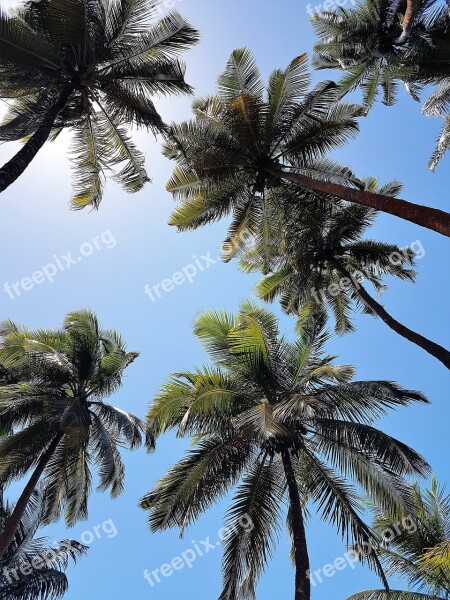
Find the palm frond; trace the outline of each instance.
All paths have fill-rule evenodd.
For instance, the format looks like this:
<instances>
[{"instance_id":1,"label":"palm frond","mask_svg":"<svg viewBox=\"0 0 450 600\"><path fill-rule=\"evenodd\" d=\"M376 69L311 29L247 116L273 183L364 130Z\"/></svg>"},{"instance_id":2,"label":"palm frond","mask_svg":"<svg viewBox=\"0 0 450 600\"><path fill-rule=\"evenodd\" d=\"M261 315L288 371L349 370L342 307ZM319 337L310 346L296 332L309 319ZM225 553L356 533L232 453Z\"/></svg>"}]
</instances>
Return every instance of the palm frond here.
<instances>
[{"instance_id":1,"label":"palm frond","mask_svg":"<svg viewBox=\"0 0 450 600\"><path fill-rule=\"evenodd\" d=\"M224 72L219 79L219 94L222 99L233 101L243 93L256 98L261 98L263 90L263 84L261 81L259 71L251 52L246 48L234 50L231 56Z\"/></svg>"},{"instance_id":2,"label":"palm frond","mask_svg":"<svg viewBox=\"0 0 450 600\"><path fill-rule=\"evenodd\" d=\"M172 527L178 527L183 532L186 527L193 522L215 501L224 495L237 480L250 457L252 448L251 442L243 436L233 436L225 439L215 437L211 437L200 442L195 449L189 452L184 459L171 469L165 477L158 482L154 489L141 499L141 507L150 510L149 525L152 531L163 530Z\"/></svg>"},{"instance_id":3,"label":"palm frond","mask_svg":"<svg viewBox=\"0 0 450 600\"><path fill-rule=\"evenodd\" d=\"M223 572L223 587L219 600L237 600L241 598L256 598L255 586L268 561L273 555L281 514L281 503L284 493L284 484L276 464L265 463L265 457L261 457L252 467L238 488L225 517L225 527L227 534L224 543Z\"/></svg>"}]
</instances>

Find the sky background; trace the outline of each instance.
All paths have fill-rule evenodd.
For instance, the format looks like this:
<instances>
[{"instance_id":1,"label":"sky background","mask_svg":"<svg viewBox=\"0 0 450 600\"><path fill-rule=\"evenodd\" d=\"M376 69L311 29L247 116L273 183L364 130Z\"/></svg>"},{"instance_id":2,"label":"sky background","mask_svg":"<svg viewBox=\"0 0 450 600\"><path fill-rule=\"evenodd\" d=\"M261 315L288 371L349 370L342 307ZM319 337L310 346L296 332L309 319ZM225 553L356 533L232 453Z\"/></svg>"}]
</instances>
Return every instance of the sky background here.
<instances>
[{"instance_id":1,"label":"sky background","mask_svg":"<svg viewBox=\"0 0 450 600\"><path fill-rule=\"evenodd\" d=\"M192 323L197 313L211 306L236 311L243 300L252 297L255 278L238 272L236 264L215 264L197 276L192 284L186 283L154 302L144 294L144 285L156 285L204 254L217 258L226 223L182 235L166 224L174 203L164 186L174 166L160 155L160 141L141 133L136 136L147 157L147 167L154 182L132 197L109 182L99 212L75 212L68 209L71 191L66 136L45 147L18 182L0 197L1 217L0 254L3 258L0 279L0 315L34 327L59 327L67 311L87 307L96 312L103 327L115 327L141 356L126 372L123 387L110 402L143 417L150 401L169 373L204 364L206 355L192 334ZM221 550L216 549L152 588L143 578L144 569L154 570L206 537L216 540L227 502L215 506L180 540L176 531L155 535L148 531L146 513L137 507L140 499L181 455L186 444L170 435L162 438L155 454L148 456L143 450L124 454L127 471L125 493L115 501L105 494L92 493L88 520L68 532L62 522L49 528L54 539L79 538L86 532L99 531L87 555L69 572L70 584L67 600L91 598L161 600L182 597L186 600L210 600L219 596ZM234 48L248 46L253 50L264 78L305 51L311 54L314 38L304 2L296 0L174 0L173 5L201 31L201 44L187 55L187 79L201 96L214 91L216 79ZM450 413L447 372L439 362L392 332L381 322L363 314L356 319L358 332L329 342L329 351L340 356L340 362L357 366L357 379L390 379L425 393L433 404L394 412L379 425L387 432L413 446L427 458L441 482L448 483L448 420ZM362 124L359 137L336 155L361 175L376 175L383 182L396 178L405 182L404 199L448 209L448 160L443 162L433 176L426 168L441 123L419 115L421 107L402 92L400 102L391 109L378 104ZM448 311L450 296L447 240L440 235L388 216L380 216L370 237L405 246L419 240L427 254L419 261L417 285L391 282L382 302L395 317L428 337L448 347L450 343ZM258 600L293 597L294 574L288 558L288 542L284 534L258 590ZM313 600L343 599L352 593L378 585L369 570L360 566L346 569L314 588ZM3 286L19 281L70 251L76 259L98 235L100 248L57 275L52 283L44 283L12 299ZM313 518L307 529L313 571L345 553L345 546L331 527ZM191 99L158 100L158 107L165 121L189 119ZM0 147L0 161L5 162L17 148L11 144ZM294 320L280 315L282 330L292 335ZM112 519L117 535L108 538L101 525ZM330 75L314 73L315 82Z\"/></svg>"}]
</instances>

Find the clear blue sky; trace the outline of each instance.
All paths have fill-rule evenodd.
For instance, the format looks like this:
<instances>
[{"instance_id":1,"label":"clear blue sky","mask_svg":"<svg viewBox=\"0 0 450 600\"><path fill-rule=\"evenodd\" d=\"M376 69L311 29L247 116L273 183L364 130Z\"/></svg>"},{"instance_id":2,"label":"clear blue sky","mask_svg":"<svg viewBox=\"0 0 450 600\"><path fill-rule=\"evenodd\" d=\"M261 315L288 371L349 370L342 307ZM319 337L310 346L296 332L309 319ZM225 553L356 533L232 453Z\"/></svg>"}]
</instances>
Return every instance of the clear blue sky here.
<instances>
[{"instance_id":1,"label":"clear blue sky","mask_svg":"<svg viewBox=\"0 0 450 600\"><path fill-rule=\"evenodd\" d=\"M145 152L153 183L135 196L124 195L120 189L109 183L100 212L70 212L70 173L66 159L66 138L44 149L22 178L1 197L2 228L0 253L3 258L0 282L0 314L31 326L58 327L67 311L87 306L96 312L104 326L119 329L131 349L140 351L140 358L128 369L122 389L111 402L143 417L150 400L169 373L204 363L205 355L190 331L195 314L208 307L238 308L241 301L252 296L253 278L239 273L235 264L214 264L195 279L153 303L144 293L145 284L155 285L191 263L193 255L218 255L225 224L183 235L165 225L174 203L164 187L173 166L160 155L159 143L141 133L137 136ZM118 534L110 539L101 529L87 556L69 570L70 588L68 600L91 598L158 600L182 597L186 600L210 600L219 596L221 549L198 559L191 570L184 568L153 588L143 579L143 569L154 570L191 546L191 540L216 539L225 505L216 506L180 539L176 531L153 536L147 529L146 514L137 507L139 499L181 454L185 445L169 436L163 439L152 457L141 451L126 455L126 492L117 500L95 493L91 497L89 519L67 533L62 523L50 527L55 539L76 538L111 518ZM292 0L179 0L172 3L202 31L202 42L188 57L188 79L200 96L214 90L216 78L233 49L247 45L253 49L265 78L273 68L285 66L295 55L312 50L313 37L304 3ZM427 457L442 482L448 482L448 420L450 413L448 374L443 366L369 316L360 316L356 334L331 340L330 349L344 363L355 363L359 379L391 379L427 394L433 404L427 408L419 406L390 415L381 425L389 433L414 446ZM425 167L438 131L438 122L419 116L419 107L403 93L400 103L392 109L378 105L361 125L361 136L338 155L360 175L377 175L382 181L398 178L405 183L404 198L448 209L448 159L433 176ZM406 245L419 239L427 253L419 263L417 284L392 284L384 297L385 306L402 321L444 345L450 345L448 310L450 299L447 239L388 216L379 218L372 237ZM258 600L293 597L293 571L289 563L287 539L283 533L278 548L258 591ZM12 300L4 290L4 283L14 284L70 251L78 259L81 246L87 255L93 238L109 231L98 243L99 249L56 275L53 283L44 282ZM314 589L313 600L342 599L377 582L367 569L344 570ZM312 519L307 531L314 570L342 555L346 548L332 529ZM190 117L190 100L176 99L157 104L166 120L179 120ZM0 147L2 163L13 153L13 145ZM294 321L282 317L282 328L292 333Z\"/></svg>"}]
</instances>

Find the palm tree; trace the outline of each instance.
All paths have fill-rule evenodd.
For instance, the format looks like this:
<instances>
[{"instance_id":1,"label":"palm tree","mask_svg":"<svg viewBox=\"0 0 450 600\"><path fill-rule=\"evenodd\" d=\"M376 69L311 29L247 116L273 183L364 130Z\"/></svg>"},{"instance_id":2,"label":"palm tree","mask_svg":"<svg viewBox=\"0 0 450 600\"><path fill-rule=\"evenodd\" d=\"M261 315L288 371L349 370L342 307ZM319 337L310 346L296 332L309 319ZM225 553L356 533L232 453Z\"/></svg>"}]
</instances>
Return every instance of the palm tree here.
<instances>
[{"instance_id":1,"label":"palm tree","mask_svg":"<svg viewBox=\"0 0 450 600\"><path fill-rule=\"evenodd\" d=\"M423 40L430 1L416 0L403 1L393 0L362 0L351 10L339 9L335 12L328 11L317 13L312 20L312 24L319 38L319 42L315 46L313 64L316 69L327 69L332 68L346 71L345 75L339 83L344 94L360 86L363 92L365 110L369 111L381 89L385 105L391 105L395 102L398 91L398 82L418 70L413 68L418 47L424 48L427 43ZM410 91L416 99L418 91L414 85ZM408 45L400 44L400 38L408 39ZM413 13L407 7L414 9L414 19L410 18Z\"/></svg>"},{"instance_id":2,"label":"palm tree","mask_svg":"<svg viewBox=\"0 0 450 600\"><path fill-rule=\"evenodd\" d=\"M401 529L388 545L382 546L379 550L379 555L388 568L388 573L406 580L411 591L391 591L389 598L384 590L365 591L351 596L350 600L448 600L450 596L450 495L447 495L444 488L438 486L434 478L430 489L422 490L416 485L412 488L414 507L411 517L415 525L413 533L410 529ZM410 516L403 512L394 516L378 512L375 522L375 529L379 531L391 528L394 521L398 521L398 517Z\"/></svg>"},{"instance_id":3,"label":"palm tree","mask_svg":"<svg viewBox=\"0 0 450 600\"><path fill-rule=\"evenodd\" d=\"M12 14L0 12L0 97L11 107L4 123L0 128L0 141L28 140L20 151L0 169L0 193L21 175L47 140L55 138L66 127L73 132L71 155L74 169L74 208L99 207L107 172L129 192L139 191L149 179L145 170L144 156L134 144L128 130L132 126L142 127L153 132L166 133L166 128L152 101L154 94L191 93L191 88L184 81L184 66L178 56L198 41L197 31L177 13L172 13L155 23L150 22L157 7L157 1L137 0L42 0L28 2Z\"/></svg>"},{"instance_id":4,"label":"palm tree","mask_svg":"<svg viewBox=\"0 0 450 600\"><path fill-rule=\"evenodd\" d=\"M422 111L429 116L444 116L448 114L448 98L450 83L450 44L449 13L440 0L411 0L399 2L395 0L362 0L351 10L340 9L334 12L326 12L315 15L312 24L320 40L315 46L313 64L316 69L336 69L346 72L339 82L343 95L359 87L363 93L363 101L365 113L371 109L381 90L384 104L393 105L397 99L399 83L403 83L413 100L419 101L422 87L431 84L436 86L433 95L425 102ZM434 170L450 145L450 120L447 119L430 162L430 168Z\"/></svg>"},{"instance_id":5,"label":"palm tree","mask_svg":"<svg viewBox=\"0 0 450 600\"><path fill-rule=\"evenodd\" d=\"M89 464L97 465L99 479L98 491L110 490L112 498L118 496L123 490L124 468L119 451L120 447L138 448L141 443L142 421L131 414L105 403L104 399L120 387L124 370L136 359L137 353L126 351L124 343L118 332L100 329L96 316L87 310L71 312L66 316L63 329L30 331L11 322L4 323L1 329L0 362L15 374L18 382L0 386L0 423L2 429L12 429L13 433L0 439L0 478L3 483L24 476L31 471L31 475L0 535L0 556L3 555L14 536L35 488L42 477L45 484L45 523L57 519L63 510L69 527L88 515L88 498L93 484Z\"/></svg>"},{"instance_id":6,"label":"palm tree","mask_svg":"<svg viewBox=\"0 0 450 600\"><path fill-rule=\"evenodd\" d=\"M329 198L339 198L386 212L450 236L450 214L365 190L352 178L346 181L325 169L322 160L325 154L347 142L359 130L356 119L361 113L360 107L338 102L341 92L333 82L323 82L308 94L309 80L306 54L296 58L285 71L277 70L270 77L266 96L254 59L247 49L234 51L223 74L219 77L219 90L216 96L197 100L194 104L195 120L173 126L164 150L166 156L174 159L179 164L166 188L184 201L170 222L182 229L193 228L218 219L231 212L238 221L245 212L252 210L252 203L255 198L280 185L281 181L289 181L303 189L325 195Z\"/></svg>"},{"instance_id":7,"label":"palm tree","mask_svg":"<svg viewBox=\"0 0 450 600\"><path fill-rule=\"evenodd\" d=\"M359 515L360 504L354 488L345 481L351 478L388 511L399 502L409 504L408 490L402 479L403 475L427 471L427 464L414 450L373 427L374 419L391 408L427 401L420 393L403 389L394 383L381 381L352 381L353 367L333 365L333 357L323 354L327 336L319 320L305 327L296 341L291 344L279 336L276 318L271 313L252 304L245 304L237 316L223 312L208 311L197 318L195 330L215 365L173 375L151 406L148 416L148 435L152 444L165 431L174 429L179 437L191 437L195 447L159 481L140 503L149 513L149 525L154 532L177 526L183 531L213 503L237 486L226 520L227 535L224 541L223 588L219 600L235 600L255 597L255 586L271 555L283 514L282 505L286 501L295 565L295 600L310 599L309 563L305 524L308 499L315 503L324 520L335 526L343 537L351 536L356 544L374 542L374 534ZM377 555L372 552L368 558L387 585ZM238 527L244 516L252 521L252 531Z\"/></svg>"},{"instance_id":8,"label":"palm tree","mask_svg":"<svg viewBox=\"0 0 450 600\"><path fill-rule=\"evenodd\" d=\"M47 546L47 538L34 538L44 519L44 504L42 490L38 489L32 494L31 501L24 514L17 531L0 562L0 587L1 597L5 600L53 600L63 597L68 589L68 581L64 571L67 567L70 559L74 561L86 552L87 548L73 540L65 540L58 542L56 547ZM10 515L10 509L1 502L0 509L0 521L3 525Z\"/></svg>"},{"instance_id":9,"label":"palm tree","mask_svg":"<svg viewBox=\"0 0 450 600\"><path fill-rule=\"evenodd\" d=\"M305 308L314 312L325 312L327 305L334 313L337 333L343 334L353 330L350 314L353 306L379 317L394 331L434 356L450 369L450 351L410 329L392 317L376 299L368 293L361 281L365 279L372 283L378 293L383 292L382 276L387 275L413 281L416 273L412 270L415 254L411 248L401 249L397 245L362 239L363 233L374 221L377 212L356 204L306 202L304 198L295 195L295 190L287 187L268 200L266 210L261 209L259 214L264 215L257 224L256 236L246 238L246 251L241 261L241 267L248 272L261 272L266 275L255 288L260 298L270 302L279 296L283 309L289 314L304 314ZM395 195L402 187L394 182L380 188L383 195ZM376 180L367 180L366 189L377 189Z\"/></svg>"}]
</instances>

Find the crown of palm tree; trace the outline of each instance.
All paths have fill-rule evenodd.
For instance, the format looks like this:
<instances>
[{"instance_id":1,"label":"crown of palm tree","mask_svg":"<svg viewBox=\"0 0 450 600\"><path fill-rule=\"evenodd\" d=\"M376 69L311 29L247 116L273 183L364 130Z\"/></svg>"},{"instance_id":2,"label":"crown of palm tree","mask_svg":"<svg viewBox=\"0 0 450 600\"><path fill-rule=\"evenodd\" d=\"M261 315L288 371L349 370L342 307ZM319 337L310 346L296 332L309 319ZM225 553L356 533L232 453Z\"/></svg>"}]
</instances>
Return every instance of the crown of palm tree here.
<instances>
[{"instance_id":1,"label":"crown of palm tree","mask_svg":"<svg viewBox=\"0 0 450 600\"><path fill-rule=\"evenodd\" d=\"M261 199L267 192L290 182L312 198L340 199L376 209L450 236L450 213L365 190L363 184L347 168L326 159L328 153L346 143L358 130L357 117L362 115L360 106L341 102L342 91L334 82L324 81L309 92L310 79L305 54L293 60L285 70L275 70L270 77L266 92L253 56L246 48L233 51L224 73L219 78L218 94L194 101L195 119L173 126L164 147L165 155L179 163L166 187L182 204L172 215L170 222L181 230L194 229L232 214L233 220L228 243L235 245L243 233L241 223L246 218L256 218L261 210Z\"/></svg>"},{"instance_id":2,"label":"crown of palm tree","mask_svg":"<svg viewBox=\"0 0 450 600\"><path fill-rule=\"evenodd\" d=\"M363 234L373 222L377 213L371 209L357 205L334 202L310 203L305 205L299 198L296 202L295 190L285 188L276 192L277 198L267 202L270 208L256 235L248 240L240 261L241 268L248 272L263 272L266 276L256 286L258 297L270 302L279 296L283 309L290 314L298 314L302 310L323 313L328 305L334 313L337 333L344 333L353 330L350 314L353 304L370 314L373 310L363 302L356 285L340 286L343 276L338 266L343 266L357 282L363 277L371 282L380 294L385 288L382 279L385 274L402 279L414 280L415 273L412 269L415 254L410 250L402 251L397 245L363 239ZM402 187L396 181L380 188L381 194L396 195ZM376 180L368 180L365 185L369 189L377 189ZM333 293L337 285L339 289L339 294Z\"/></svg>"},{"instance_id":3,"label":"crown of palm tree","mask_svg":"<svg viewBox=\"0 0 450 600\"><path fill-rule=\"evenodd\" d=\"M193 229L231 214L233 219L229 234L231 245L238 244L243 228L252 227L261 214L261 198L267 190L280 185L280 180L269 173L270 167L282 165L293 168L298 172L325 181L332 181L357 187L361 184L350 170L323 158L327 153L345 144L358 130L356 118L360 111L357 105L338 103L338 89L332 81L323 82L311 91L306 54L299 56L284 70L274 70L269 80L266 96L256 63L248 49L234 51L223 74L219 78L219 88L216 96L195 100L193 107L196 119L172 127L171 135L164 147L164 153L179 164L166 188L183 203L172 215L170 222L181 230Z\"/></svg>"},{"instance_id":4,"label":"crown of palm tree","mask_svg":"<svg viewBox=\"0 0 450 600\"><path fill-rule=\"evenodd\" d=\"M178 436L192 437L197 444L142 500L141 506L150 511L149 524L153 531L179 526L183 530L213 503L237 485L237 489L225 519L233 534L225 540L223 568L224 582L221 599L254 598L255 585L271 554L282 515L281 504L286 501L293 516L288 525L292 533L299 581L295 598L308 598L307 551L303 533L299 531L307 501L313 501L324 519L336 527L343 537L350 536L356 544L375 540L374 534L364 523L359 512L361 506L355 490L345 479L352 479L388 511L399 502L409 505L409 492L402 479L403 475L427 471L427 464L414 450L373 427L374 420L389 409L427 400L420 393L406 390L389 381L352 381L354 370L349 366L335 366L333 357L323 354L327 336L319 320L304 327L298 340L292 343L279 336L276 319L271 313L252 304L245 304L236 317L227 313L208 311L196 320L195 333L203 342L216 366L173 375L151 406L148 416L148 435L153 442L167 430L174 429ZM253 530L244 532L236 525L244 514L253 521ZM369 558L383 575L377 556L373 552Z\"/></svg>"},{"instance_id":5,"label":"crown of palm tree","mask_svg":"<svg viewBox=\"0 0 450 600\"><path fill-rule=\"evenodd\" d=\"M229 259L236 255L243 255L239 265L246 272L262 272L265 276L255 288L259 297L270 302L279 296L284 312L306 318L311 312L325 316L327 307L335 314L336 332L342 334L353 330L351 315L353 307L379 317L395 332L423 349L450 369L450 351L404 325L391 316L366 290L361 282L368 279L379 294L384 290L383 277L388 275L413 281L416 275L413 269L415 253L411 248L401 249L395 245L361 238L373 221L377 212L364 206L318 198L291 185L284 184L265 193L254 206L252 214L246 213L239 228L246 233L225 246L225 258ZM364 183L365 189L379 192L385 196L397 196L402 186L396 181L379 188L375 179L367 179ZM336 174L340 167L336 165Z\"/></svg>"},{"instance_id":6,"label":"crown of palm tree","mask_svg":"<svg viewBox=\"0 0 450 600\"><path fill-rule=\"evenodd\" d=\"M431 489L420 490L417 484L412 487L413 509L409 514L404 511L390 515L378 510L373 527L378 531L389 529L400 519L407 517L415 524L414 531L407 528L400 530L387 545L380 547L379 556L387 568L387 574L405 580L412 591L391 591L391 600L447 600L450 594L450 496L433 478ZM382 590L371 590L352 595L348 600L388 600L386 592Z\"/></svg>"},{"instance_id":7,"label":"crown of palm tree","mask_svg":"<svg viewBox=\"0 0 450 600\"><path fill-rule=\"evenodd\" d=\"M132 126L142 127L157 132L165 132L166 128L152 101L153 95L190 93L192 88L184 82L184 66L178 56L198 41L198 33L175 11L154 24L151 19L157 14L158 0L41 0L27 3L11 15L0 11L0 99L6 101L10 108L4 124L0 128L0 141L16 140L31 136L46 124L53 107L58 106L46 132L54 139L63 128L70 128L73 134L71 157L73 164L75 194L73 200L73 207L98 206L102 197L105 175L110 173L128 192L136 192L149 180L145 170L144 156L133 143L128 129Z\"/></svg>"},{"instance_id":8,"label":"crown of palm tree","mask_svg":"<svg viewBox=\"0 0 450 600\"><path fill-rule=\"evenodd\" d=\"M419 102L421 89L428 84L436 85L433 95L425 102L422 110L429 116L444 116L448 114L449 101L450 49L448 8L439 0L410 0L401 2L390 0L360 0L352 10L339 9L334 12L326 12L315 15L312 22L320 41L315 46L313 65L318 69L337 69L346 72L339 82L343 95L359 87L363 93L363 104L367 113L382 91L384 105L394 105L398 95L399 83L403 83L413 99ZM430 162L430 168L434 170L450 145L450 123L447 119Z\"/></svg>"},{"instance_id":9,"label":"crown of palm tree","mask_svg":"<svg viewBox=\"0 0 450 600\"><path fill-rule=\"evenodd\" d=\"M120 447L137 448L141 443L143 426L138 418L120 409L107 404L104 400L120 387L124 370L136 359L138 353L128 352L118 332L100 329L95 315L88 311L77 311L68 314L62 330L42 330L30 331L11 322L4 323L1 328L0 361L14 377L15 383L6 383L0 387L0 421L3 427L11 429L12 433L0 440L0 478L4 483L22 477L31 469L42 470L45 484L45 522L58 518L63 508L69 526L87 516L88 498L93 483L89 465L94 464L98 470L100 491L110 490L112 497L117 496L123 490L124 468L119 451Z\"/></svg>"},{"instance_id":10,"label":"crown of palm tree","mask_svg":"<svg viewBox=\"0 0 450 600\"><path fill-rule=\"evenodd\" d=\"M42 489L37 489L33 494L18 529L5 554L0 561L0 590L3 600L53 600L63 597L68 589L68 581L64 571L67 567L71 558L74 562L85 553L87 548L74 540L65 540L58 542L56 547L47 546L48 540L44 538L34 538L44 519L44 505ZM0 522L3 524L11 514L10 508L1 501L0 512ZM40 566L30 569L30 565Z\"/></svg>"},{"instance_id":11,"label":"crown of palm tree","mask_svg":"<svg viewBox=\"0 0 450 600\"><path fill-rule=\"evenodd\" d=\"M430 28L430 8L437 0L413 0L401 2L390 0L360 0L353 9L339 9L334 12L323 12L315 14L312 24L320 40L315 46L313 61L314 68L323 69L336 68L348 72L340 82L343 92L351 91L360 85L364 93L364 105L367 110L372 106L381 88L384 103L388 105L394 104L398 90L398 80L417 73L418 69L416 64L419 53L432 48L428 32ZM405 14L411 4L414 16L408 22L409 35L407 46L398 42L404 28ZM439 19L433 11L431 19L435 30ZM418 90L413 86L409 90L416 98Z\"/></svg>"}]
</instances>

